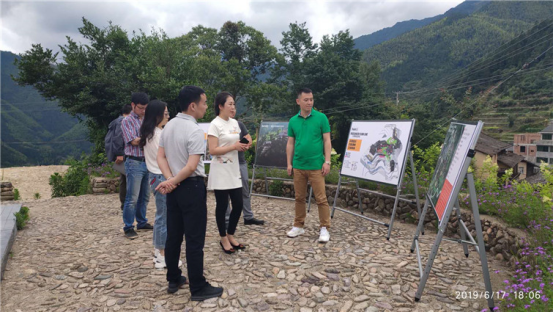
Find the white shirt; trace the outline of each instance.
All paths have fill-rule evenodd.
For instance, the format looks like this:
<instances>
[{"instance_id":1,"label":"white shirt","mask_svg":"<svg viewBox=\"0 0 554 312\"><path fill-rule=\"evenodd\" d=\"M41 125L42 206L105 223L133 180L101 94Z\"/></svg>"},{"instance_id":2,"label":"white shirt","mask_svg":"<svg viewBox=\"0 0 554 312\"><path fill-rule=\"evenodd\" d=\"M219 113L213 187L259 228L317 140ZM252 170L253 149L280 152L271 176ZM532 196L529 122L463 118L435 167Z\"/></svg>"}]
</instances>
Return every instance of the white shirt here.
<instances>
[{"instance_id":1,"label":"white shirt","mask_svg":"<svg viewBox=\"0 0 554 312\"><path fill-rule=\"evenodd\" d=\"M146 164L148 171L154 174L162 174L157 162L157 156L162 129L156 127L153 135L151 139L147 141L144 147L144 152Z\"/></svg>"},{"instance_id":2,"label":"white shirt","mask_svg":"<svg viewBox=\"0 0 554 312\"><path fill-rule=\"evenodd\" d=\"M223 190L241 188L242 185L238 155L238 150L233 150L223 155L213 156L211 162L207 188L210 190ZM218 138L218 147L223 147L235 144L236 142L240 140L240 128L238 122L234 119L224 120L218 116L212 121L208 130L208 136L213 136Z\"/></svg>"}]
</instances>

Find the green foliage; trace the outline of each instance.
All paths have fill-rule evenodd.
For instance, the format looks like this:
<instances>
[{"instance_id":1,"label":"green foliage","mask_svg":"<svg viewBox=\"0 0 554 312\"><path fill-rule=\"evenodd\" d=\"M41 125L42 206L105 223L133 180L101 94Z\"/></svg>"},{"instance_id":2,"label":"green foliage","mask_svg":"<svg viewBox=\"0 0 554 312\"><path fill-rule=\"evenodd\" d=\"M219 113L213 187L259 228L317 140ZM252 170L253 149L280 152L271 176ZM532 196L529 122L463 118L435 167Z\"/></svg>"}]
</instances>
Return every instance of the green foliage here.
<instances>
[{"instance_id":1,"label":"green foliage","mask_svg":"<svg viewBox=\"0 0 554 312\"><path fill-rule=\"evenodd\" d=\"M425 193L433 176L434 172L441 150L440 144L437 142L427 148L423 149L416 145L413 146L414 167L416 172L416 177L419 189L418 189L420 197ZM407 174L408 178L403 179L403 187L407 193L415 194L412 178L411 170L407 170Z\"/></svg>"},{"instance_id":2,"label":"green foliage","mask_svg":"<svg viewBox=\"0 0 554 312\"><path fill-rule=\"evenodd\" d=\"M36 192L35 194L34 192L34 199L38 200L38 199L42 198L41 197L40 193Z\"/></svg>"},{"instance_id":3,"label":"green foliage","mask_svg":"<svg viewBox=\"0 0 554 312\"><path fill-rule=\"evenodd\" d=\"M21 199L20 193L18 189L16 188L13 190L14 200L16 200L16 201Z\"/></svg>"},{"instance_id":4,"label":"green foliage","mask_svg":"<svg viewBox=\"0 0 554 312\"><path fill-rule=\"evenodd\" d=\"M81 161L70 159L65 163L70 166L65 174L61 176L58 172L51 175L49 182L52 188L52 197L77 196L90 193L90 188L89 167L94 165L88 161L92 160L87 157L83 157Z\"/></svg>"},{"instance_id":5,"label":"green foliage","mask_svg":"<svg viewBox=\"0 0 554 312\"><path fill-rule=\"evenodd\" d=\"M515 115L511 114L509 115L508 116L508 127L511 128L514 126L515 121L517 117Z\"/></svg>"},{"instance_id":6,"label":"green foliage","mask_svg":"<svg viewBox=\"0 0 554 312\"><path fill-rule=\"evenodd\" d=\"M16 224L17 230L22 230L25 226L27 222L29 219L29 208L25 206L23 206L19 211L19 212L14 213L14 215L16 218Z\"/></svg>"},{"instance_id":7,"label":"green foliage","mask_svg":"<svg viewBox=\"0 0 554 312\"><path fill-rule=\"evenodd\" d=\"M282 190L284 182L280 180L273 180L269 185L269 194L273 196L282 196L283 194L283 190Z\"/></svg>"},{"instance_id":8,"label":"green foliage","mask_svg":"<svg viewBox=\"0 0 554 312\"><path fill-rule=\"evenodd\" d=\"M547 183L541 184L531 184L524 180L518 181L510 181L513 171L508 169L499 179L497 174L498 170L498 165L494 164L488 156L483 164L482 168L476 172L475 186L478 194L478 201L480 212L487 214L500 216L505 222L511 226L522 228L526 228L532 225L539 220L552 219L552 167L547 165L540 166ZM467 197L463 201L467 207L470 203Z\"/></svg>"},{"instance_id":9,"label":"green foliage","mask_svg":"<svg viewBox=\"0 0 554 312\"><path fill-rule=\"evenodd\" d=\"M262 33L240 22L226 22L220 30L196 26L191 32L176 38L170 38L162 31L154 30L149 34L142 32L130 36L120 26L110 24L102 30L83 17L83 26L78 30L87 43L83 44L68 37L68 42L60 47L63 59L39 44L23 54L16 63L21 75L15 79L20 85L32 85L47 99L58 100L61 107L74 116L86 116L91 140L95 143L95 153L101 153L103 146L103 140L108 124L119 115L122 103L130 103L129 94L134 91L146 91L150 97L155 97L168 103L170 111L174 115L178 110L176 99L182 85L191 84L202 86L211 99L220 90L228 90L237 97L249 98L250 94L256 94L256 99L263 99L259 91L265 88L259 79L274 62L278 51ZM204 119L210 120L214 117L211 106Z\"/></svg>"}]
</instances>

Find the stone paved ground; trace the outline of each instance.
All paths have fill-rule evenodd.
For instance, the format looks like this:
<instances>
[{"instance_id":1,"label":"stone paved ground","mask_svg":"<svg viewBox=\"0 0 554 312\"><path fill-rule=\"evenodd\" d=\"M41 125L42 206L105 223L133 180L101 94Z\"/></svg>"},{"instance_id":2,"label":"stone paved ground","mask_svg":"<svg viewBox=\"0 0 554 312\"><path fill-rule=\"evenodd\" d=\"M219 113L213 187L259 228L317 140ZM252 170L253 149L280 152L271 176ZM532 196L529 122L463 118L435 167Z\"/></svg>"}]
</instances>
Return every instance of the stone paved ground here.
<instances>
[{"instance_id":1,"label":"stone paved ground","mask_svg":"<svg viewBox=\"0 0 554 312\"><path fill-rule=\"evenodd\" d=\"M253 203L256 215L268 221L264 227L245 227L241 222L237 234L238 240L250 246L236 255L226 255L220 250L214 217L215 201L211 193L208 198L209 215L205 257L205 274L211 283L225 287L223 298L198 303L189 301L190 293L186 288L171 296L166 292L165 271L154 269L152 259L152 232L141 232L139 239L132 241L124 239L117 195L85 196L33 201L29 204L31 219L25 230L18 234L2 285L2 311L11 311L200 311L424 311L479 310L485 306L485 300L456 300L456 291L484 291L478 256L474 251L467 260L459 245L444 242L420 304L413 301L418 282L417 261L409 251L412 236L415 229L414 225L396 224L390 241L384 240L387 228L340 212L336 213L331 232L331 240L327 245L317 244L317 208L308 215L306 234L296 239L288 239L285 234L293 219L293 202L255 197ZM494 289L499 289L503 276L495 275L493 270L507 270L500 263L490 259ZM423 251L427 254L435 235L429 233L422 238ZM152 199L148 208L149 219L153 222L155 205ZM384 221L382 217L372 216Z\"/></svg>"}]
</instances>

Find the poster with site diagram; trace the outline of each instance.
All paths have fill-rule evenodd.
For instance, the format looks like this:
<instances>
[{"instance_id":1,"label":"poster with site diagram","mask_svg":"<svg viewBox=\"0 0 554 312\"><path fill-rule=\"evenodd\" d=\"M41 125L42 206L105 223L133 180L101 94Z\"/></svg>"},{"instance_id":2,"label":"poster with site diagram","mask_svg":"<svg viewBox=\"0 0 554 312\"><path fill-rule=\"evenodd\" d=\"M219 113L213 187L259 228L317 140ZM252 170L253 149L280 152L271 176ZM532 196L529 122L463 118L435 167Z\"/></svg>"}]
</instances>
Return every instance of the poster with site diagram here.
<instances>
[{"instance_id":1,"label":"poster with site diagram","mask_svg":"<svg viewBox=\"0 0 554 312\"><path fill-rule=\"evenodd\" d=\"M452 194L458 184L464 181L459 177L467 172L462 172L466 161L469 150L475 146L480 132L480 127L476 124L457 122L452 122L446 134L445 138L427 194L429 199L433 206L439 220L441 223L445 212L451 201L455 200L456 194Z\"/></svg>"},{"instance_id":2,"label":"poster with site diagram","mask_svg":"<svg viewBox=\"0 0 554 312\"><path fill-rule=\"evenodd\" d=\"M397 120L395 121L353 121L350 129L341 171L341 175L352 177L385 184L397 186L404 171L404 166L415 120Z\"/></svg>"}]
</instances>

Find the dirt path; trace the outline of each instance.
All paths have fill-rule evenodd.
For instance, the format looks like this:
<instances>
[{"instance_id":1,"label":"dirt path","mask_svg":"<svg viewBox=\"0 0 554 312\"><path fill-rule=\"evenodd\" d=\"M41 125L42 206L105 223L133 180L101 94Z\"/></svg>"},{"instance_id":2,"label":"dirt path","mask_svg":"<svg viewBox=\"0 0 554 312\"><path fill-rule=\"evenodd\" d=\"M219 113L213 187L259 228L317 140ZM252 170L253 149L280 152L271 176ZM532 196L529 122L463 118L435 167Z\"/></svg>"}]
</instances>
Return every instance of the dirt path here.
<instances>
[{"instance_id":1,"label":"dirt path","mask_svg":"<svg viewBox=\"0 0 554 312\"><path fill-rule=\"evenodd\" d=\"M61 165L56 166L45 166L25 167L3 168L1 170L2 181L8 181L12 183L15 189L18 189L20 193L21 199L27 201L35 199L35 193L39 193L41 199L51 199L51 188L49 184L49 177L56 172L65 173L69 166Z\"/></svg>"}]
</instances>

